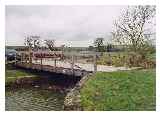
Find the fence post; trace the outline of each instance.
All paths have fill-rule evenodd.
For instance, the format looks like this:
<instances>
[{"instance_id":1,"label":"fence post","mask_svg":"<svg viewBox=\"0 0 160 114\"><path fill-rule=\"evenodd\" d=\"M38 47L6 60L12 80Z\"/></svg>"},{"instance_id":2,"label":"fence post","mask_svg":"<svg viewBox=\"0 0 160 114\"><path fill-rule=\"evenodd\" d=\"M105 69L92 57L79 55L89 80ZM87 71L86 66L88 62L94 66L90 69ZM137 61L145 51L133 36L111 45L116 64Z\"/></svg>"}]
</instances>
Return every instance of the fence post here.
<instances>
[{"instance_id":1,"label":"fence post","mask_svg":"<svg viewBox=\"0 0 160 114\"><path fill-rule=\"evenodd\" d=\"M72 75L74 75L74 55L72 55L72 61L71 65Z\"/></svg>"},{"instance_id":2,"label":"fence post","mask_svg":"<svg viewBox=\"0 0 160 114\"><path fill-rule=\"evenodd\" d=\"M98 72L97 71L97 55L95 54L93 58L94 58L94 73Z\"/></svg>"},{"instance_id":3,"label":"fence post","mask_svg":"<svg viewBox=\"0 0 160 114\"><path fill-rule=\"evenodd\" d=\"M32 51L30 47L29 48L29 64L31 65L32 64L32 60L31 53Z\"/></svg>"},{"instance_id":4,"label":"fence post","mask_svg":"<svg viewBox=\"0 0 160 114\"><path fill-rule=\"evenodd\" d=\"M25 53L23 53L22 56L22 61L24 64L24 57Z\"/></svg>"},{"instance_id":5,"label":"fence post","mask_svg":"<svg viewBox=\"0 0 160 114\"><path fill-rule=\"evenodd\" d=\"M112 65L112 62L110 53L108 54L109 60L108 64L109 62L109 65Z\"/></svg>"},{"instance_id":6,"label":"fence post","mask_svg":"<svg viewBox=\"0 0 160 114\"><path fill-rule=\"evenodd\" d=\"M23 60L23 53L21 53L21 64Z\"/></svg>"},{"instance_id":7,"label":"fence post","mask_svg":"<svg viewBox=\"0 0 160 114\"><path fill-rule=\"evenodd\" d=\"M43 62L42 64L43 60L42 62L42 56L41 59L41 65L40 63L41 67L41 71L42 70Z\"/></svg>"},{"instance_id":8,"label":"fence post","mask_svg":"<svg viewBox=\"0 0 160 114\"><path fill-rule=\"evenodd\" d=\"M54 60L54 70L56 73L56 57Z\"/></svg>"},{"instance_id":9,"label":"fence post","mask_svg":"<svg viewBox=\"0 0 160 114\"><path fill-rule=\"evenodd\" d=\"M25 62L27 65L27 54L25 52Z\"/></svg>"},{"instance_id":10,"label":"fence post","mask_svg":"<svg viewBox=\"0 0 160 114\"><path fill-rule=\"evenodd\" d=\"M17 52L15 55L15 66L17 63Z\"/></svg>"}]
</instances>

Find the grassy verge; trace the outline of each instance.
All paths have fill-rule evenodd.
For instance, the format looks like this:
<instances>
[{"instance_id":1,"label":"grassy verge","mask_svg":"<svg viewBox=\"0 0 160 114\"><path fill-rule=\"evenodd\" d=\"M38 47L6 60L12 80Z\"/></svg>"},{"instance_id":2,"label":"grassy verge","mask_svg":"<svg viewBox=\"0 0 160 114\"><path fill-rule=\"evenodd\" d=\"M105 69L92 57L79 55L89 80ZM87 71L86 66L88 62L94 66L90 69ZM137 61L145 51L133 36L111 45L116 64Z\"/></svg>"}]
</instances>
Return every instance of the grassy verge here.
<instances>
[{"instance_id":1,"label":"grassy verge","mask_svg":"<svg viewBox=\"0 0 160 114\"><path fill-rule=\"evenodd\" d=\"M33 74L29 72L22 70L13 68L12 66L6 66L5 73L5 83L8 84L15 81L16 79L26 77L33 77Z\"/></svg>"},{"instance_id":2,"label":"grassy verge","mask_svg":"<svg viewBox=\"0 0 160 114\"><path fill-rule=\"evenodd\" d=\"M149 69L151 70L146 70L120 71L107 73L101 72L95 73L97 74L89 79L81 90L81 105L83 106L84 110L155 110L156 106L156 76L155 69Z\"/></svg>"}]
</instances>

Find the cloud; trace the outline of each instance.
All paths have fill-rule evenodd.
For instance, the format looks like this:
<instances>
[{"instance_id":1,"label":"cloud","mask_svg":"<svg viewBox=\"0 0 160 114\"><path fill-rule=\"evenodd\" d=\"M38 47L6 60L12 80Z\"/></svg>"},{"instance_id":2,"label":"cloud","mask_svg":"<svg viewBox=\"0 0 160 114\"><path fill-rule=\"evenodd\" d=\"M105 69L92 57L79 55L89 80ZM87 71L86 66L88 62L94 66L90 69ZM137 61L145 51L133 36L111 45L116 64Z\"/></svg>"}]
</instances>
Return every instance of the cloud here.
<instances>
[{"instance_id":1,"label":"cloud","mask_svg":"<svg viewBox=\"0 0 160 114\"><path fill-rule=\"evenodd\" d=\"M33 34L36 35L40 35L42 39L43 38L54 39L57 41L57 45L65 44L65 43L69 45L69 44L65 42L71 41L72 46L87 46L97 37L104 37L108 39L107 37L110 33L112 29L113 22L120 14L120 12L127 6L6 6L6 45L23 45L24 40L24 36Z\"/></svg>"}]
</instances>

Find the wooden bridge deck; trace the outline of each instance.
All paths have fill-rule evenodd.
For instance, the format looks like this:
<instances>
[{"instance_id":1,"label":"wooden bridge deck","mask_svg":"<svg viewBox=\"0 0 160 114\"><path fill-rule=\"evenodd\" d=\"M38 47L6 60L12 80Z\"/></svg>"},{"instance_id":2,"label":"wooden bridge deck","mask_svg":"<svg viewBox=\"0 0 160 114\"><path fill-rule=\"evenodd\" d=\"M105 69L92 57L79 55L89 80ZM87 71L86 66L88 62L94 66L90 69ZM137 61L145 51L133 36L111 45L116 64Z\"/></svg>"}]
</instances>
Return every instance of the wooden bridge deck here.
<instances>
[{"instance_id":1,"label":"wooden bridge deck","mask_svg":"<svg viewBox=\"0 0 160 114\"><path fill-rule=\"evenodd\" d=\"M15 66L19 67L29 69L40 71L44 71L51 72L59 74L64 74L69 76L69 75L82 77L92 72L90 71L88 71L80 69L75 69L60 67L56 67L49 65L43 65L37 64L31 63L33 64L26 63L22 63L20 62L15 64L17 65Z\"/></svg>"}]
</instances>

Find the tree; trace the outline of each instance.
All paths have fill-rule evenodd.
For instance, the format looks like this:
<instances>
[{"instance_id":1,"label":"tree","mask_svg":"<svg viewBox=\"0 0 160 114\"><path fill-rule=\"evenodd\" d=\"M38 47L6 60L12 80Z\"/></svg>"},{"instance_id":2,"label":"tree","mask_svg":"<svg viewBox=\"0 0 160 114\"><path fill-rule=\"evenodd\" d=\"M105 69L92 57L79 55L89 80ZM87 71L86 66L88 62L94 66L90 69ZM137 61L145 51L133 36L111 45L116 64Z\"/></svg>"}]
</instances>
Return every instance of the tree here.
<instances>
[{"instance_id":1,"label":"tree","mask_svg":"<svg viewBox=\"0 0 160 114\"><path fill-rule=\"evenodd\" d=\"M64 44L60 46L62 53L63 55L65 50L65 45Z\"/></svg>"},{"instance_id":2,"label":"tree","mask_svg":"<svg viewBox=\"0 0 160 114\"><path fill-rule=\"evenodd\" d=\"M33 35L25 37L25 43L23 43L31 49L34 50L38 50L40 47L40 36L35 36L37 35L34 36Z\"/></svg>"},{"instance_id":3,"label":"tree","mask_svg":"<svg viewBox=\"0 0 160 114\"><path fill-rule=\"evenodd\" d=\"M62 51L64 51L65 47L64 43L63 45L60 46Z\"/></svg>"},{"instance_id":4,"label":"tree","mask_svg":"<svg viewBox=\"0 0 160 114\"><path fill-rule=\"evenodd\" d=\"M109 43L108 43L106 47L107 52L109 52L113 51L114 47L114 45L113 45Z\"/></svg>"},{"instance_id":5,"label":"tree","mask_svg":"<svg viewBox=\"0 0 160 114\"><path fill-rule=\"evenodd\" d=\"M95 42L94 40L94 45L96 49L96 51L100 52L104 52L105 50L104 42L104 38L96 38Z\"/></svg>"},{"instance_id":6,"label":"tree","mask_svg":"<svg viewBox=\"0 0 160 114\"><path fill-rule=\"evenodd\" d=\"M113 39L117 42L122 45L126 45L129 46L132 51L137 52L141 51L146 45L151 44L151 42L152 38L150 37L153 31L145 26L152 26L150 25L154 23L152 23L155 15L155 6L151 6L145 5L147 6L132 6L128 8L125 12L119 19L115 21L115 29L112 33L113 35Z\"/></svg>"},{"instance_id":7,"label":"tree","mask_svg":"<svg viewBox=\"0 0 160 114\"><path fill-rule=\"evenodd\" d=\"M56 50L55 45L55 40L53 40L47 39L49 40L45 40L45 43L48 49L52 51L55 51Z\"/></svg>"},{"instance_id":8,"label":"tree","mask_svg":"<svg viewBox=\"0 0 160 114\"><path fill-rule=\"evenodd\" d=\"M88 49L88 51L93 51L94 49L94 47L93 46L89 46Z\"/></svg>"}]
</instances>

